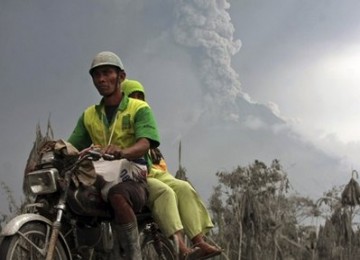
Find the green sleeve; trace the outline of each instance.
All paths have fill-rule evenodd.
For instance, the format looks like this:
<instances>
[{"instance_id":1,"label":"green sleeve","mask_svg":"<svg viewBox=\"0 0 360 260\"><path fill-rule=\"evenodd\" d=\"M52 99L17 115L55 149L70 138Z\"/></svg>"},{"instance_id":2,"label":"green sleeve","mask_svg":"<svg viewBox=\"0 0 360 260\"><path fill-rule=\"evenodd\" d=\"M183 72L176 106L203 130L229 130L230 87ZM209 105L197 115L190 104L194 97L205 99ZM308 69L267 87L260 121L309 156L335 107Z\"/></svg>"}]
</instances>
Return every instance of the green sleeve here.
<instances>
[{"instance_id":1,"label":"green sleeve","mask_svg":"<svg viewBox=\"0 0 360 260\"><path fill-rule=\"evenodd\" d=\"M160 144L160 139L156 122L155 118L152 111L149 107L144 107L138 110L135 116L135 135L136 139L145 138L147 138L150 142L150 144L151 148L155 148L159 146Z\"/></svg>"},{"instance_id":2,"label":"green sleeve","mask_svg":"<svg viewBox=\"0 0 360 260\"><path fill-rule=\"evenodd\" d=\"M86 128L85 129L84 120L84 114L82 114L82 115L79 119L75 128L69 138L68 141L70 143L76 148L80 151L88 147L92 144L92 141Z\"/></svg>"}]
</instances>

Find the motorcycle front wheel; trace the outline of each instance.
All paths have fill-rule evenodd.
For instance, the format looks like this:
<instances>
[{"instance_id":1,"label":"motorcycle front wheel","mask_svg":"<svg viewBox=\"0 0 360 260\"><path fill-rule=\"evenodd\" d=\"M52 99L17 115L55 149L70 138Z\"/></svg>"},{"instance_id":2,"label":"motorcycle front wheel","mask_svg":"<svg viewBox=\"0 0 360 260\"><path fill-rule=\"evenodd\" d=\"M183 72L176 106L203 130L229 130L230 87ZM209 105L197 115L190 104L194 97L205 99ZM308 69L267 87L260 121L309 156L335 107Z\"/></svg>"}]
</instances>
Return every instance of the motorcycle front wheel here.
<instances>
[{"instance_id":1,"label":"motorcycle front wheel","mask_svg":"<svg viewBox=\"0 0 360 260\"><path fill-rule=\"evenodd\" d=\"M42 260L46 258L47 247L48 245L51 232L51 228L47 225L43 223L39 222L30 222L22 226L17 233L11 236L6 236L1 244L0 251L0 259L5 260ZM54 253L54 260L68 260L67 255L60 241L57 241L56 247Z\"/></svg>"}]
</instances>

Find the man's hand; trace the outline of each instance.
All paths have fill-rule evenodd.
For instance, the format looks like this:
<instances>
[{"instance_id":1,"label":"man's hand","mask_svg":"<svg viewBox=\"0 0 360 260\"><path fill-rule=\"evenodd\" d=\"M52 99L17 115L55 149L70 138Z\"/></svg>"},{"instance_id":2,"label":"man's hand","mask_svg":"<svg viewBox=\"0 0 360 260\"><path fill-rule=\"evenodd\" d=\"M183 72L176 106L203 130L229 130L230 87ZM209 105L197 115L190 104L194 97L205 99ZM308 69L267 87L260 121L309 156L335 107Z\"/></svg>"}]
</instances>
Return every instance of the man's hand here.
<instances>
[{"instance_id":1,"label":"man's hand","mask_svg":"<svg viewBox=\"0 0 360 260\"><path fill-rule=\"evenodd\" d=\"M119 159L124 158L123 155L122 151L118 146L111 144L101 150L102 154L104 154L113 155L115 158L112 159ZM103 158L106 159L108 158Z\"/></svg>"}]
</instances>

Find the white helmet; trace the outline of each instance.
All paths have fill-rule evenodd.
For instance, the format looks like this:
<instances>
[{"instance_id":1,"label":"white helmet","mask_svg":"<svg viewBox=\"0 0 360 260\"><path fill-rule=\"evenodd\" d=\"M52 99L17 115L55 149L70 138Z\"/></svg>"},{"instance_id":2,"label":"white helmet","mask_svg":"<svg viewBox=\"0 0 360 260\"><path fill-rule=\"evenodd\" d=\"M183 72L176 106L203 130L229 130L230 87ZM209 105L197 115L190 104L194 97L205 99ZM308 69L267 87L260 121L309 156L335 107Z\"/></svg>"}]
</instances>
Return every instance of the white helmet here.
<instances>
[{"instance_id":1,"label":"white helmet","mask_svg":"<svg viewBox=\"0 0 360 260\"><path fill-rule=\"evenodd\" d=\"M114 66L120 69L120 70L124 70L124 67L122 62L118 56L114 53L109 51L105 51L98 53L94 58L91 64L91 69L90 67L89 73L92 74L92 71L97 67L107 65Z\"/></svg>"}]
</instances>

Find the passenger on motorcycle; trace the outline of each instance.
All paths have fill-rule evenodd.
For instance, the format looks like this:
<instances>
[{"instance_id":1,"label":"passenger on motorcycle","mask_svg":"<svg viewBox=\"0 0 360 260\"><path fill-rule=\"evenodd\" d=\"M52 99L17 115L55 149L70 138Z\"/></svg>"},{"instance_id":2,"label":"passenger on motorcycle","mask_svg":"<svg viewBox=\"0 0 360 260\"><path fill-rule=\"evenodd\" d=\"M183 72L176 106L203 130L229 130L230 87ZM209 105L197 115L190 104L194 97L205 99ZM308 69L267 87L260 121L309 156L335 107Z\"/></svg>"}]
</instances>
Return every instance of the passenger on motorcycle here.
<instances>
[{"instance_id":1,"label":"passenger on motorcycle","mask_svg":"<svg viewBox=\"0 0 360 260\"><path fill-rule=\"evenodd\" d=\"M99 52L93 60L89 72L95 86L102 98L99 104L88 107L80 117L68 141L80 151L91 146L100 147L102 153L113 155L116 160L112 161L106 161L102 160L94 163L96 171L102 177L98 178L97 184L101 191L103 198L110 203L115 215L115 227L127 259L137 260L142 259L139 241L139 234L137 226L135 213L140 212L147 200L146 182L147 168L147 153L150 148L156 148L159 144L159 136L153 112L146 102L129 98L123 95L120 88L121 83L125 80L126 76L123 64L118 56L111 52Z\"/></svg>"},{"instance_id":2,"label":"passenger on motorcycle","mask_svg":"<svg viewBox=\"0 0 360 260\"><path fill-rule=\"evenodd\" d=\"M207 243L204 239L204 235L214 226L212 222L209 214L204 204L198 194L189 182L174 178L168 171L164 158L158 148L150 149L150 157L152 160L152 166L147 179L149 190L149 196L148 205L152 212L153 216L166 236L170 236L174 235L178 238L180 250L183 254L191 255L195 254L201 259L206 259L221 254L222 250ZM145 100L145 92L141 83L134 80L125 80L122 84L122 90L124 94L132 98ZM187 236L191 239L194 247L200 248L201 252L196 252L187 248L183 239L183 229Z\"/></svg>"}]
</instances>

